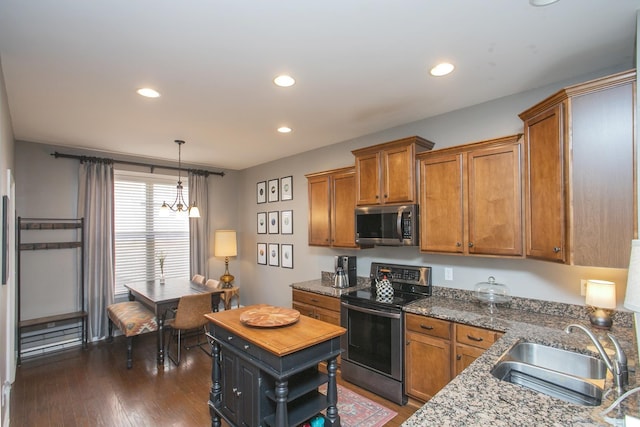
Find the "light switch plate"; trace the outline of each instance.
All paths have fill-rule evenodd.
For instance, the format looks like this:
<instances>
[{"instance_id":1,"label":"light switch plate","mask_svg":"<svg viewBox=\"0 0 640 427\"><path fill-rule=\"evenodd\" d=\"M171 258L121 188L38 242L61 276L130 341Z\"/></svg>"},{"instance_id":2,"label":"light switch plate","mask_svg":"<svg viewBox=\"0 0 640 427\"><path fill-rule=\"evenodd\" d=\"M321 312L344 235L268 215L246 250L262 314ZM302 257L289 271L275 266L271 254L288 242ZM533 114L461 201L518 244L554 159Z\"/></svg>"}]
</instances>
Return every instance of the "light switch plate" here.
<instances>
[{"instance_id":1,"label":"light switch plate","mask_svg":"<svg viewBox=\"0 0 640 427\"><path fill-rule=\"evenodd\" d=\"M453 279L453 269L449 267L445 267L444 271L445 279L445 280L450 281L454 280Z\"/></svg>"}]
</instances>

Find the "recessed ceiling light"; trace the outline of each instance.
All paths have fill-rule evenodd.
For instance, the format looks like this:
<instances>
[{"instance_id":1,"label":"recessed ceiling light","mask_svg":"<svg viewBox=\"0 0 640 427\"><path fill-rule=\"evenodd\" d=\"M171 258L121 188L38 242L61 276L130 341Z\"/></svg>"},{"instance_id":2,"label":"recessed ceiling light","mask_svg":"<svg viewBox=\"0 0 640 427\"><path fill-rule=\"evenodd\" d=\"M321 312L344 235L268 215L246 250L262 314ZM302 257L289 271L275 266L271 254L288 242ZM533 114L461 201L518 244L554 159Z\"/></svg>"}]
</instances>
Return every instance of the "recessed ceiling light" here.
<instances>
[{"instance_id":1,"label":"recessed ceiling light","mask_svg":"<svg viewBox=\"0 0 640 427\"><path fill-rule=\"evenodd\" d=\"M550 5L560 0L529 0L530 5L537 7L540 7Z\"/></svg>"},{"instance_id":2,"label":"recessed ceiling light","mask_svg":"<svg viewBox=\"0 0 640 427\"><path fill-rule=\"evenodd\" d=\"M277 86L284 87L289 87L294 85L295 83L295 79L288 75L280 75L276 77L275 77L273 81Z\"/></svg>"},{"instance_id":3,"label":"recessed ceiling light","mask_svg":"<svg viewBox=\"0 0 640 427\"><path fill-rule=\"evenodd\" d=\"M278 132L283 133L289 133L293 130L292 129L286 126L282 126L277 129Z\"/></svg>"},{"instance_id":4,"label":"recessed ceiling light","mask_svg":"<svg viewBox=\"0 0 640 427\"><path fill-rule=\"evenodd\" d=\"M443 76L448 74L452 72L455 68L452 64L448 63L440 63L434 67L430 70L430 74L434 76Z\"/></svg>"},{"instance_id":5,"label":"recessed ceiling light","mask_svg":"<svg viewBox=\"0 0 640 427\"><path fill-rule=\"evenodd\" d=\"M150 98L155 98L160 97L160 93L153 89L149 88L141 88L137 90L137 93L142 96Z\"/></svg>"}]
</instances>

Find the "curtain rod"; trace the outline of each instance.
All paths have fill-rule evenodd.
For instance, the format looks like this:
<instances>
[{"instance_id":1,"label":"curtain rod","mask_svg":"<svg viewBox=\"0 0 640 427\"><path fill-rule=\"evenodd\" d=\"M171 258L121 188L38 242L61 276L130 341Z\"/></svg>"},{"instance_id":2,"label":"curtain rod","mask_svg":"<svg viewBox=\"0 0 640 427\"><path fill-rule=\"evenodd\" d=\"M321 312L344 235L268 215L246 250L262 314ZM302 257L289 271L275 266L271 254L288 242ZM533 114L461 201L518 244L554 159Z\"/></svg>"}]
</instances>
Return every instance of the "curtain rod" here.
<instances>
[{"instance_id":1,"label":"curtain rod","mask_svg":"<svg viewBox=\"0 0 640 427\"><path fill-rule=\"evenodd\" d=\"M88 161L111 161L109 162L124 164L136 166L149 167L152 174L155 168L158 168L170 170L179 170L179 168L172 166L165 166L139 162L117 160L106 158L95 157L80 155L62 154L64 153L55 152L50 154L56 158L62 158L77 159L82 163ZM198 175L204 175L205 177L209 175L217 175L222 177L226 174L223 172L212 171L201 169L197 169L183 168L182 170L188 171Z\"/></svg>"}]
</instances>

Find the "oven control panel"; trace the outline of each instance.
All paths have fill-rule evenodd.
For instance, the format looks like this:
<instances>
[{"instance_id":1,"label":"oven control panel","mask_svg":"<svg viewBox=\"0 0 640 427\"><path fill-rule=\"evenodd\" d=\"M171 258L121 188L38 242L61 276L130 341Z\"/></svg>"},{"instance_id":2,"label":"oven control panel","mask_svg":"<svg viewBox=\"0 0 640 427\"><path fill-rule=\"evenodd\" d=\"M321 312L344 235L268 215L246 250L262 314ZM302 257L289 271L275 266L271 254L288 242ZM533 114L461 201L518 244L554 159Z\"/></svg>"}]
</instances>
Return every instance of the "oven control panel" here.
<instances>
[{"instance_id":1,"label":"oven control panel","mask_svg":"<svg viewBox=\"0 0 640 427\"><path fill-rule=\"evenodd\" d=\"M376 279L380 279L386 276L392 283L402 283L411 285L426 286L431 286L431 267L423 266L416 266L376 263L371 264L370 278L373 284Z\"/></svg>"}]
</instances>

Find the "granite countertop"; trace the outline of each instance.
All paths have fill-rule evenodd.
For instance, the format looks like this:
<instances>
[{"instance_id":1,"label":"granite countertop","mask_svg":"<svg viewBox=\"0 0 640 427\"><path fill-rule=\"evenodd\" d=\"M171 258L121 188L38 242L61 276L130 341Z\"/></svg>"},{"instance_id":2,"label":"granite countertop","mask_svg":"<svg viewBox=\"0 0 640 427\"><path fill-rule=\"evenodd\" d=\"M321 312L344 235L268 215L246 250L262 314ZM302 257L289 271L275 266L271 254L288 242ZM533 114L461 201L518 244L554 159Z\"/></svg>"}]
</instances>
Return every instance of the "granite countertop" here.
<instances>
[{"instance_id":1,"label":"granite countertop","mask_svg":"<svg viewBox=\"0 0 640 427\"><path fill-rule=\"evenodd\" d=\"M594 407L576 405L538 393L525 387L498 380L489 372L504 352L521 339L600 357L587 335L580 330L568 334L563 331L568 324L575 323L590 326L584 307L538 300L515 298L506 306L500 305L492 315L487 306L473 300L471 292L455 290L434 286L433 296L407 305L403 310L407 312L504 332L503 336L466 369L401 425L405 427L440 426L468 426L489 425L493 427L523 425L550 426L610 426L600 414L613 403L618 396L612 388L611 373L607 374L605 394L601 405ZM618 311L614 317L614 325L610 332L617 337L629 360L629 390L640 384L640 372L636 371L637 351L631 314ZM331 273L322 272L322 279L291 284L291 288L337 297L346 292L369 286L367 278L358 278L358 286L342 289L333 289ZM606 415L612 418L623 418L623 414L640 414L640 393L634 393L628 397L615 409ZM591 329L608 352L613 352L613 346L604 332Z\"/></svg>"},{"instance_id":2,"label":"granite countertop","mask_svg":"<svg viewBox=\"0 0 640 427\"><path fill-rule=\"evenodd\" d=\"M293 289L302 290L339 298L343 294L355 290L369 287L368 278L358 277L358 281L356 285L340 289L332 287L333 283L333 278L331 273L323 272L321 279L312 280L294 283L290 285Z\"/></svg>"},{"instance_id":3,"label":"granite countertop","mask_svg":"<svg viewBox=\"0 0 640 427\"><path fill-rule=\"evenodd\" d=\"M498 380L490 372L494 364L507 349L520 340L525 340L597 356L597 351L587 336L581 330L566 334L563 329L570 323L578 323L589 326L588 319L499 307L492 316L487 307L475 302L435 296L426 299L415 302L405 307L406 312L423 315L505 332L503 336L468 368L455 378L412 416L401 425L408 427L413 427L429 425L448 426L475 426L479 425L506 426L522 425L551 426L610 426L600 414L618 397L612 389L611 373L607 374L605 395L602 405L595 407L575 405L531 390L525 387ZM619 340L629 359L629 390L639 384L635 367L637 353L633 328L615 324L610 332ZM608 418L622 418L624 414L639 414L639 400L637 392L626 398L620 407L607 414ZM607 351L613 351L613 346L604 333L593 330Z\"/></svg>"}]
</instances>

